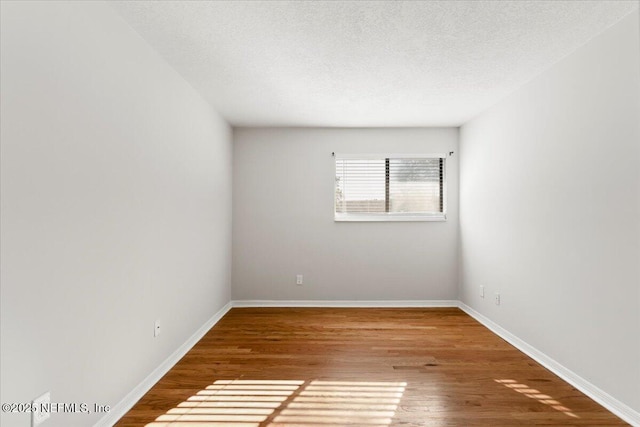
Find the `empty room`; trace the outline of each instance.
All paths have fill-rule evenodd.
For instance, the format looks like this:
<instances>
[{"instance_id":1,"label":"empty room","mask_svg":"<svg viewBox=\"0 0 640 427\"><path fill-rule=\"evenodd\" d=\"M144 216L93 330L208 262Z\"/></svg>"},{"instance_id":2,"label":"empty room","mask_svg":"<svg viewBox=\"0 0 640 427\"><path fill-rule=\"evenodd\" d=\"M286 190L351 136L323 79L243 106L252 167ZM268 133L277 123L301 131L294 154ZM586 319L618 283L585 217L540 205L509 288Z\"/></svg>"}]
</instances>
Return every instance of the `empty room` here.
<instances>
[{"instance_id":1,"label":"empty room","mask_svg":"<svg viewBox=\"0 0 640 427\"><path fill-rule=\"evenodd\" d=\"M500 426L640 426L640 9L638 1L10 1L0 0L0 302L1 426L63 427Z\"/></svg>"}]
</instances>

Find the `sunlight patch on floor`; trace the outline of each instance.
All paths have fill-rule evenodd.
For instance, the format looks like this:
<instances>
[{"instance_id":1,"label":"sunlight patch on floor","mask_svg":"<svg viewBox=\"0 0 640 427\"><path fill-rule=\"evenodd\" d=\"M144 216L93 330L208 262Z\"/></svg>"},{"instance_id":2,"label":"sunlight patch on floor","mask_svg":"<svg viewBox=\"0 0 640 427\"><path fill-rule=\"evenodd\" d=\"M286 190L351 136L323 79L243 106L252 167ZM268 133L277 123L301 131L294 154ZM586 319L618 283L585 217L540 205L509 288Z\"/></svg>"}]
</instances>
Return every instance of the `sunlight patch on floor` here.
<instances>
[{"instance_id":1,"label":"sunlight patch on floor","mask_svg":"<svg viewBox=\"0 0 640 427\"><path fill-rule=\"evenodd\" d=\"M270 426L289 425L293 424L302 426L323 424L328 425L354 425L389 426L406 387L406 382L369 382L347 381L324 381L316 380L309 383L274 419Z\"/></svg>"},{"instance_id":2,"label":"sunlight patch on floor","mask_svg":"<svg viewBox=\"0 0 640 427\"><path fill-rule=\"evenodd\" d=\"M527 397L549 406L558 411L563 413L568 416L575 418L579 418L579 416L574 413L568 408L564 406L558 401L551 396L542 393L536 389L531 388L524 384L519 383L515 380L511 379L502 379L500 380L496 379L495 381Z\"/></svg>"},{"instance_id":3,"label":"sunlight patch on floor","mask_svg":"<svg viewBox=\"0 0 640 427\"><path fill-rule=\"evenodd\" d=\"M269 426L275 427L294 424L298 426L338 425L389 426L391 422L407 384L403 382L320 381L280 380L218 380L160 416L145 427L257 427L262 423L267 422Z\"/></svg>"}]
</instances>

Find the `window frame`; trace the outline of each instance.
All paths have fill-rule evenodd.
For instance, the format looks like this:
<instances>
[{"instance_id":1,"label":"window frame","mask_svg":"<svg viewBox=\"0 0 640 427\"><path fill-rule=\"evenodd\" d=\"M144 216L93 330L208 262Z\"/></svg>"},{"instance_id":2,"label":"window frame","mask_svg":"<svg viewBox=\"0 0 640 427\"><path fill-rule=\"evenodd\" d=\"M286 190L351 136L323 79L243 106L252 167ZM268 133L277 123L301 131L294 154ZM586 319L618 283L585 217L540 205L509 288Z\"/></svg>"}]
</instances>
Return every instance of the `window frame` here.
<instances>
[{"instance_id":1,"label":"window frame","mask_svg":"<svg viewBox=\"0 0 640 427\"><path fill-rule=\"evenodd\" d=\"M334 175L334 188L333 196L334 216L334 222L401 222L405 221L420 222L441 222L447 220L447 198L448 194L447 187L447 153L441 153L408 154L404 153L333 153ZM336 195L337 183L335 179L337 175L337 160L350 160L348 159L369 160L406 159L410 158L429 159L442 159L442 179L440 183L442 189L441 196L442 212L428 213L403 213L399 212L369 213L340 213L336 212ZM386 187L385 192L385 203L389 203L389 195Z\"/></svg>"}]
</instances>

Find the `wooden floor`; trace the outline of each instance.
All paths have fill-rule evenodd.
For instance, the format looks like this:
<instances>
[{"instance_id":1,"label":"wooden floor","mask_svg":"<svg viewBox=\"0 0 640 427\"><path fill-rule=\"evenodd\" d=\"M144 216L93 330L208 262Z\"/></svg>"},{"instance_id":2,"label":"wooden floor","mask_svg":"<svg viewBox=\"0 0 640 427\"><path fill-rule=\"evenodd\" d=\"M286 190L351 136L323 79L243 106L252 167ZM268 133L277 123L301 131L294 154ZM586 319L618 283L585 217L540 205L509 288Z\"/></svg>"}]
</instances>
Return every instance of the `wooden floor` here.
<instances>
[{"instance_id":1,"label":"wooden floor","mask_svg":"<svg viewBox=\"0 0 640 427\"><path fill-rule=\"evenodd\" d=\"M625 423L491 332L457 308L416 309L284 308L234 308L164 377L121 419L117 426L184 427L311 426L315 427L349 425L366 426L617 426Z\"/></svg>"}]
</instances>

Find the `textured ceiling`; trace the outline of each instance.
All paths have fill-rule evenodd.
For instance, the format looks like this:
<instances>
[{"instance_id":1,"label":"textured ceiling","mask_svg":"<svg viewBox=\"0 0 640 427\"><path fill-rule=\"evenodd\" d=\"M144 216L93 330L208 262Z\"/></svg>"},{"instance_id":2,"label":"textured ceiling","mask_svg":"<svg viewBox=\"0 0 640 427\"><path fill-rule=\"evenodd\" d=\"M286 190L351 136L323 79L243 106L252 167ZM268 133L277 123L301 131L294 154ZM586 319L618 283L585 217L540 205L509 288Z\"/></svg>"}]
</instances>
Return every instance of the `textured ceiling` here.
<instances>
[{"instance_id":1,"label":"textured ceiling","mask_svg":"<svg viewBox=\"0 0 640 427\"><path fill-rule=\"evenodd\" d=\"M332 1L136 1L110 2L116 11L232 124L238 126L325 126L334 127L413 126L457 126L472 118L637 8L638 0L626 1Z\"/></svg>"}]
</instances>

